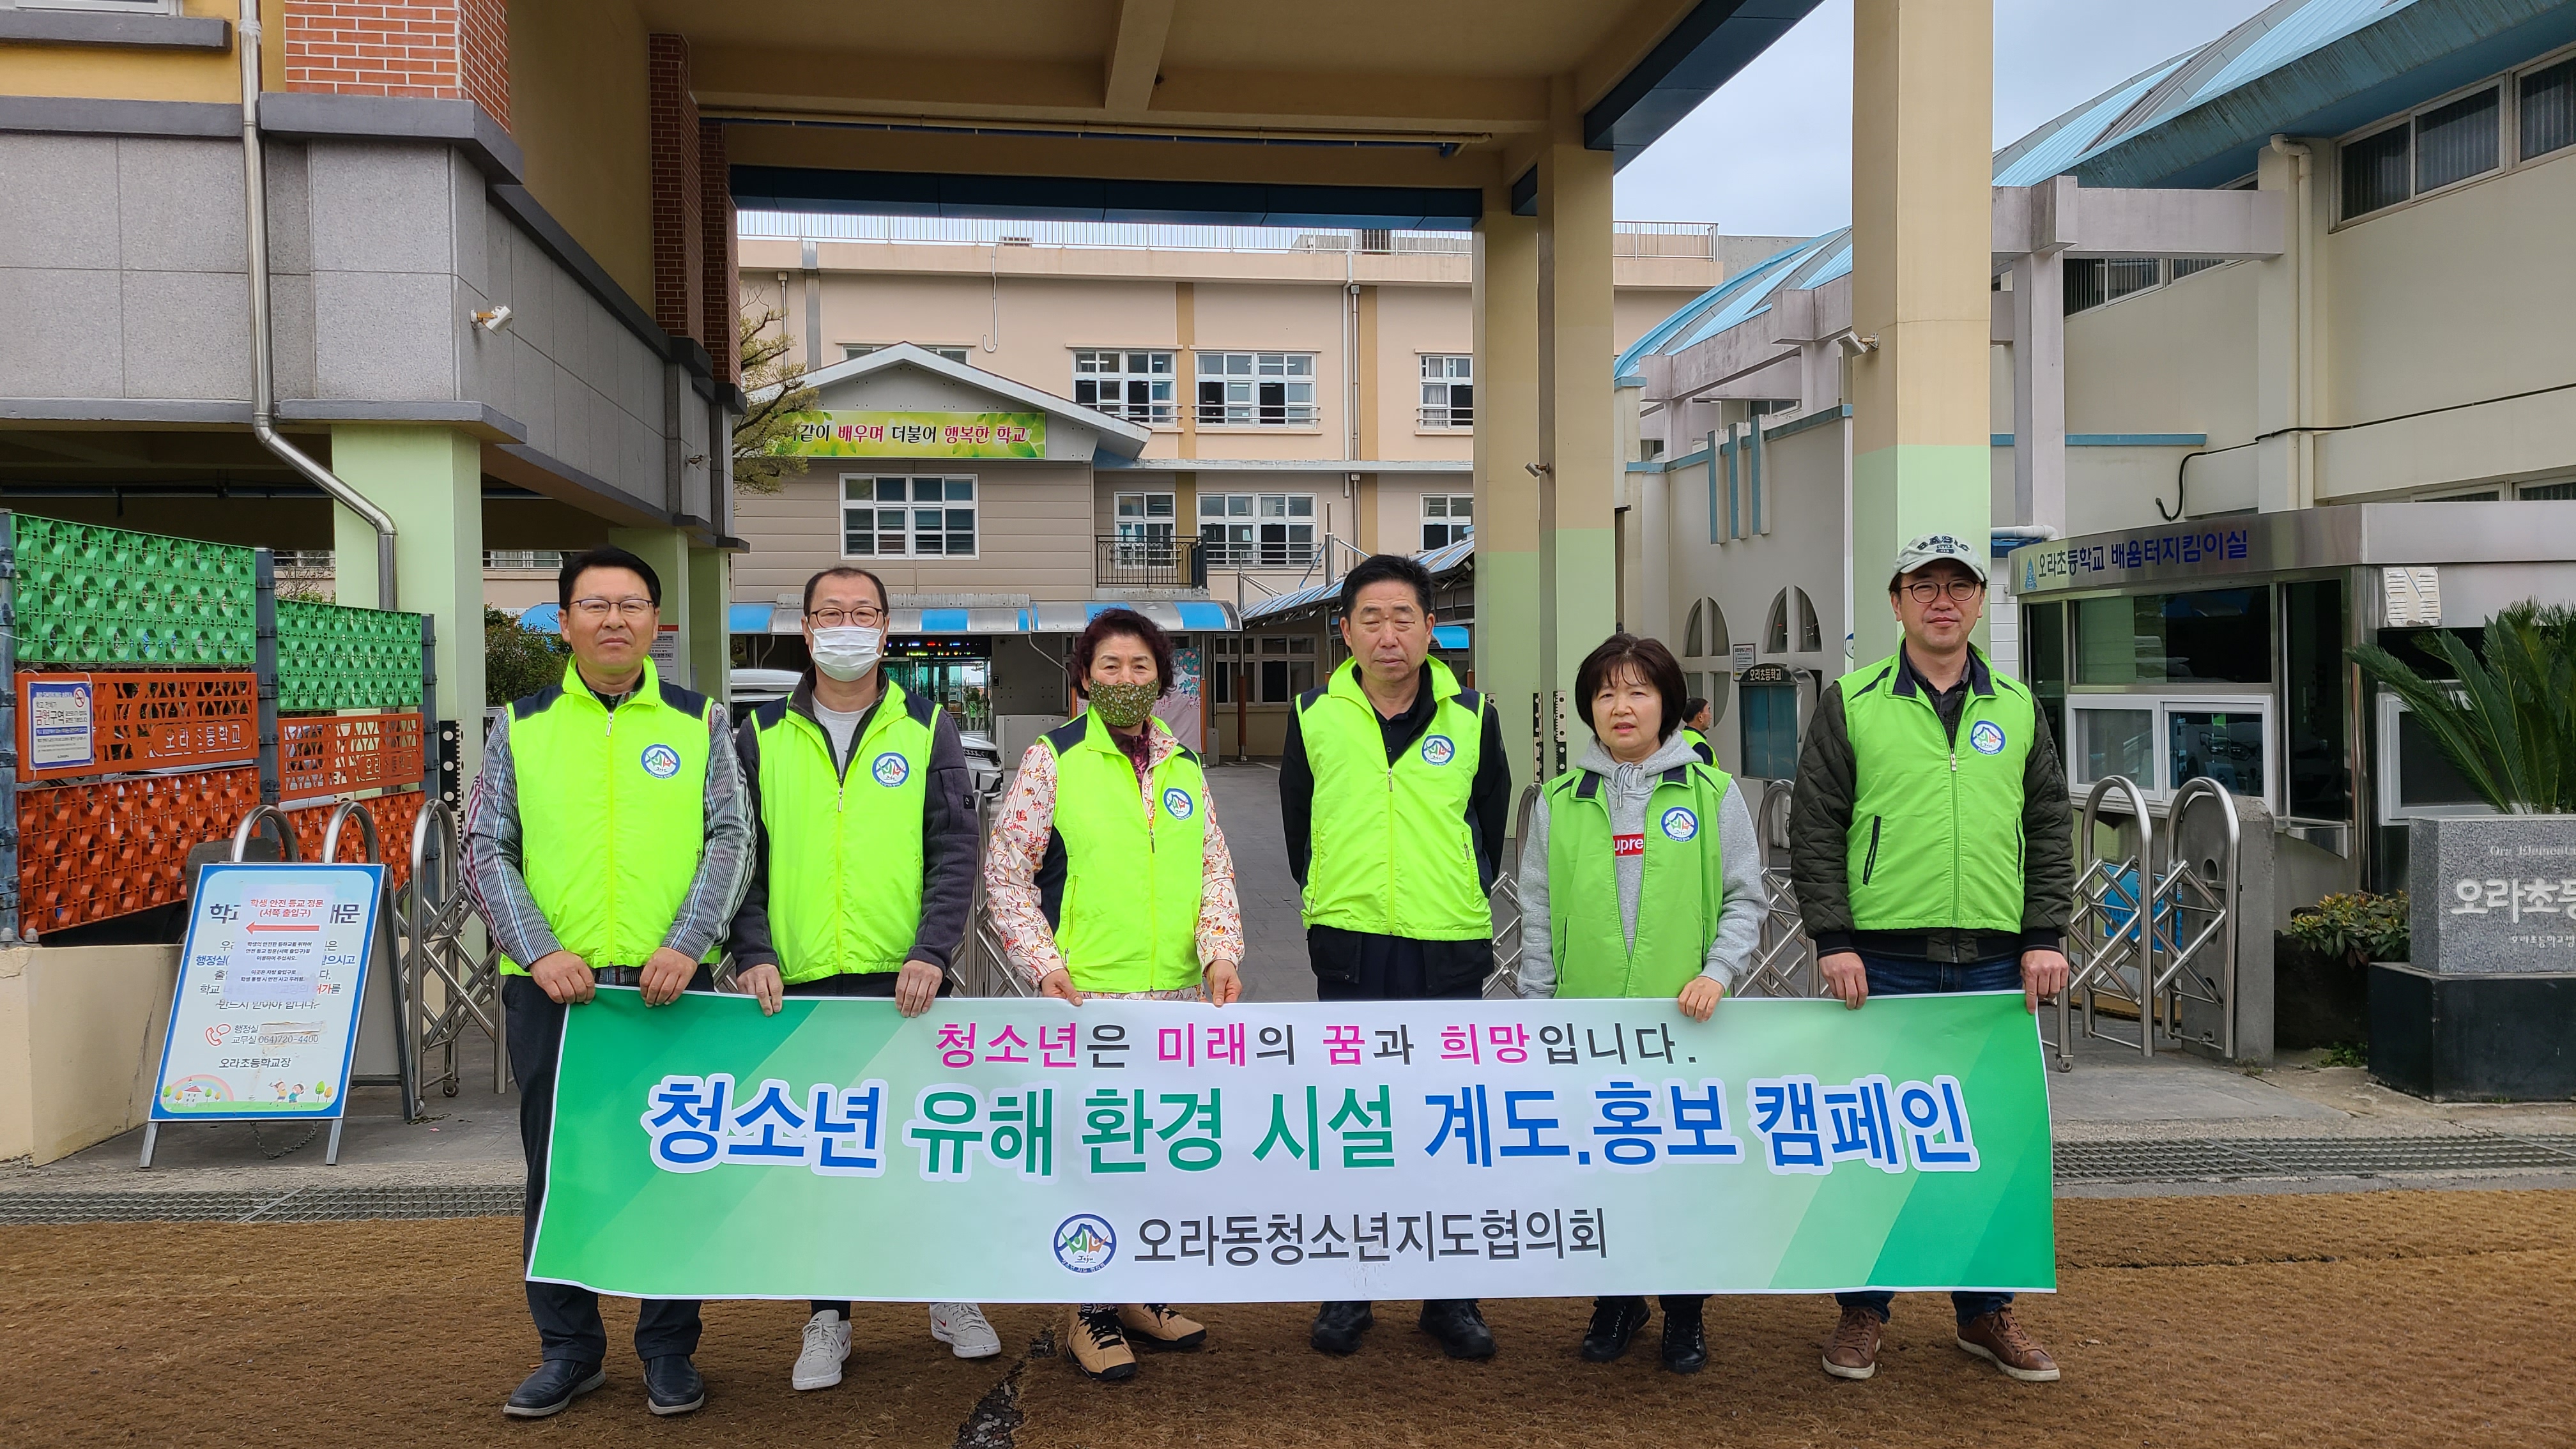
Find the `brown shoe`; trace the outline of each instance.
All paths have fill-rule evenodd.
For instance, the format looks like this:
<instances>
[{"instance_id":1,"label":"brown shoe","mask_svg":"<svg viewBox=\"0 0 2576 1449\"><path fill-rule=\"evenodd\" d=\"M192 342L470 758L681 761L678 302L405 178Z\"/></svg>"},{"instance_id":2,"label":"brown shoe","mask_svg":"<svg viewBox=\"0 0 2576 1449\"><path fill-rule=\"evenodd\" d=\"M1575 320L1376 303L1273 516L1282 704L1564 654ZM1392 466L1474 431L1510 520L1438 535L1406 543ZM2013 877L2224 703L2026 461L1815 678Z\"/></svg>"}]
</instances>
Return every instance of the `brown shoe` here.
<instances>
[{"instance_id":1,"label":"brown shoe","mask_svg":"<svg viewBox=\"0 0 2576 1449\"><path fill-rule=\"evenodd\" d=\"M1106 1307L1089 1309L1074 1307L1067 1331L1067 1349L1079 1368L1095 1381L1112 1382L1128 1379L1136 1373L1136 1361L1121 1329L1119 1310Z\"/></svg>"},{"instance_id":2,"label":"brown shoe","mask_svg":"<svg viewBox=\"0 0 2576 1449\"><path fill-rule=\"evenodd\" d=\"M2047 1382L2059 1380L2060 1372L2052 1357L2015 1322L2009 1307L1978 1316L1958 1328L1957 1346L1966 1352L1992 1361L2004 1374L2023 1382Z\"/></svg>"},{"instance_id":3,"label":"brown shoe","mask_svg":"<svg viewBox=\"0 0 2576 1449\"><path fill-rule=\"evenodd\" d=\"M1822 1358L1822 1366L1828 1374L1844 1379L1865 1380L1874 1376L1878 1351L1884 1330L1884 1320L1867 1308L1847 1306Z\"/></svg>"},{"instance_id":4,"label":"brown shoe","mask_svg":"<svg viewBox=\"0 0 2576 1449\"><path fill-rule=\"evenodd\" d=\"M1195 1350L1203 1345L1207 1336L1204 1326L1172 1310L1165 1304L1130 1304L1119 1307L1118 1319L1129 1341L1159 1350Z\"/></svg>"}]
</instances>

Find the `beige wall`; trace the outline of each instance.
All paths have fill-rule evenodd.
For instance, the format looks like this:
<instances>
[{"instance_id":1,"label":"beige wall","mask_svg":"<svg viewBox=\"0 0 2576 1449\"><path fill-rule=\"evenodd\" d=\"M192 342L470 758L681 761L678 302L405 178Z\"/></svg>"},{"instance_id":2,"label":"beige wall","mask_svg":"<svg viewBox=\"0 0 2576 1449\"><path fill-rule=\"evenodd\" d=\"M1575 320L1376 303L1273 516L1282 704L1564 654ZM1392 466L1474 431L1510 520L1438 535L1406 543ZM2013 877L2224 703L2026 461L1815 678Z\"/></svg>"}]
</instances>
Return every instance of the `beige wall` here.
<instances>
[{"instance_id":1,"label":"beige wall","mask_svg":"<svg viewBox=\"0 0 2576 1449\"><path fill-rule=\"evenodd\" d=\"M649 308L655 295L651 246L649 110L645 26L630 0L544 0L510 5L511 135L524 151L527 189L638 303Z\"/></svg>"},{"instance_id":2,"label":"beige wall","mask_svg":"<svg viewBox=\"0 0 2576 1449\"><path fill-rule=\"evenodd\" d=\"M751 548L734 562L733 597L747 602L799 589L814 571L841 562L838 499L843 475L868 476L901 468L974 475L978 478L980 555L972 560L855 559L882 576L893 594L1009 593L1056 599L1089 597L1094 586L1093 494L1087 465L969 462L953 465L887 460L890 466L863 472L848 461L818 460L805 477L789 480L779 495L744 495L737 502L737 529Z\"/></svg>"},{"instance_id":3,"label":"beige wall","mask_svg":"<svg viewBox=\"0 0 2576 1449\"><path fill-rule=\"evenodd\" d=\"M0 950L0 1162L25 1155L41 1165L140 1126L148 1111L177 973L179 947L166 946L23 947Z\"/></svg>"}]
</instances>

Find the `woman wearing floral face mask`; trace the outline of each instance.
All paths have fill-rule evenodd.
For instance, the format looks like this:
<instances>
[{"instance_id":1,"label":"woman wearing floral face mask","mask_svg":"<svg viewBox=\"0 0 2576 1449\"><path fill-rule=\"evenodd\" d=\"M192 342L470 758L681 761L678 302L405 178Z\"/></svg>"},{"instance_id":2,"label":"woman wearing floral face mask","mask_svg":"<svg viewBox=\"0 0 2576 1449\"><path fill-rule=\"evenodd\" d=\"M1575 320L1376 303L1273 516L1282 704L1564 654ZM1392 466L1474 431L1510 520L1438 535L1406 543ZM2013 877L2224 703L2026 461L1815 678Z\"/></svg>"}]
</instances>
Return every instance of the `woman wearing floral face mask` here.
<instances>
[{"instance_id":1,"label":"woman wearing floral face mask","mask_svg":"<svg viewBox=\"0 0 2576 1449\"><path fill-rule=\"evenodd\" d=\"M1076 641L1069 667L1088 708L1029 748L998 814L984 869L989 905L1008 960L1043 994L1077 1005L1092 997L1233 1003L1241 994L1242 931L1232 865L1196 753L1181 745L1151 712L1172 679L1172 648L1160 626L1122 607L1101 611ZM1131 1341L1166 1349L1194 1349L1205 1343L1205 1328L1159 1304L1086 1304L1075 1308L1067 1337L1073 1358L1096 1381L1122 1381L1136 1372Z\"/></svg>"}]
</instances>

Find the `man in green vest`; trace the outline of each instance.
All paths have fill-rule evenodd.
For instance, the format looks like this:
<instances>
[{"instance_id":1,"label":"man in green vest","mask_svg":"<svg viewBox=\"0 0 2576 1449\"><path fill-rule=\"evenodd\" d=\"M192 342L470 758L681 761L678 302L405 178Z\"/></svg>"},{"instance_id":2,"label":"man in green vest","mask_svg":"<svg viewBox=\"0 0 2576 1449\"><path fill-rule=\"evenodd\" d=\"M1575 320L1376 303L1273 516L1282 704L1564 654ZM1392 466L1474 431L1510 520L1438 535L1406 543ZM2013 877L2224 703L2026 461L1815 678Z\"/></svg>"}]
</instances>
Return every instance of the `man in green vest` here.
<instances>
[{"instance_id":1,"label":"man in green vest","mask_svg":"<svg viewBox=\"0 0 2576 1449\"><path fill-rule=\"evenodd\" d=\"M1477 998L1494 965L1490 892L1508 831L1511 785L1498 714L1489 699L1461 687L1446 665L1428 658L1435 624L1430 574L1412 558L1379 554L1356 565L1342 582L1341 635L1352 657L1294 703L1280 762L1282 818L1291 870L1300 883L1310 958L1321 1000ZM1474 1299L1426 1301L1419 1324L1454 1358L1490 1358L1495 1346ZM1322 1304L1309 1338L1320 1352L1355 1352L1374 1317L1366 1301Z\"/></svg>"},{"instance_id":2,"label":"man in green vest","mask_svg":"<svg viewBox=\"0 0 2576 1449\"><path fill-rule=\"evenodd\" d=\"M1687 698L1683 707L1683 737L1704 764L1715 765L1713 750L1708 735L1713 726L1713 712L1711 701L1704 697Z\"/></svg>"},{"instance_id":3,"label":"man in green vest","mask_svg":"<svg viewBox=\"0 0 2576 1449\"><path fill-rule=\"evenodd\" d=\"M1845 676L1823 692L1803 746L1791 809L1792 885L1829 994L1858 1010L1870 996L2020 989L2030 1010L2065 987L2069 968L2061 949L2074 889L2073 841L2064 772L2027 687L1992 670L1970 641L1985 600L1986 570L1980 549L1950 535L1934 533L1909 542L1895 560L1888 593L1903 632L1899 653ZM2057 1379L2054 1360L2013 1321L2009 1293L1954 1292L1958 1346L2025 1382ZM1841 1293L1842 1320L1822 1359L1827 1373L1850 1380L1872 1377L1892 1294Z\"/></svg>"},{"instance_id":4,"label":"man in green vest","mask_svg":"<svg viewBox=\"0 0 2576 1449\"><path fill-rule=\"evenodd\" d=\"M710 990L709 967L744 887L752 845L746 799L726 709L719 703L661 679L648 652L658 633L660 583L650 564L623 549L601 547L571 558L559 574L560 625L574 657L559 683L512 704L493 726L466 814L466 877L502 960L508 1054L521 1094L521 1133L527 1168L522 1254L532 1245L545 1190L559 1044L566 1010L592 1000L596 985L638 986L647 1006L667 1005L687 989ZM529 1281L525 1289L544 1359L503 1406L510 1417L545 1418L604 1382L605 1336L595 1293L569 1285ZM652 1413L686 1414L704 1402L704 1385L692 1361L701 1330L695 1301L645 1300L634 1336Z\"/></svg>"},{"instance_id":5,"label":"man in green vest","mask_svg":"<svg viewBox=\"0 0 2576 1449\"><path fill-rule=\"evenodd\" d=\"M802 630L812 664L788 699L764 704L741 723L735 735L757 833L753 871L730 932L738 987L775 1015L785 995L891 998L904 1015L918 1015L948 989L948 971L967 929L978 846L978 823L970 774L955 722L935 701L886 678L881 665L890 612L882 580L861 567L837 566L813 575L803 590ZM839 1384L850 1349L850 1303L815 1301L790 1379L796 1391ZM932 1303L931 1334L965 1359L997 1355L1000 1340L974 1303Z\"/></svg>"}]
</instances>

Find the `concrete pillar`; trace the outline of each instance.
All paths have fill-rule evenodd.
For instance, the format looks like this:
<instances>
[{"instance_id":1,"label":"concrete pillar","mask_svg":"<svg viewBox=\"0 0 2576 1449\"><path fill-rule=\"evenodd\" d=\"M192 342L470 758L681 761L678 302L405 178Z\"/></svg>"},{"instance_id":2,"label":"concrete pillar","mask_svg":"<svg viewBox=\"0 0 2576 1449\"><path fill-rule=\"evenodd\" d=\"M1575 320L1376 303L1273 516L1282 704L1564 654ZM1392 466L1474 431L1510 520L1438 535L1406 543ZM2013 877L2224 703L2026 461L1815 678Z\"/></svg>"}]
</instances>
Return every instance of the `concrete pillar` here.
<instances>
[{"instance_id":1,"label":"concrete pillar","mask_svg":"<svg viewBox=\"0 0 2576 1449\"><path fill-rule=\"evenodd\" d=\"M1539 498L1527 467L1540 459L1537 429L1538 357L1538 227L1534 220L1511 214L1507 184L1486 187L1483 214L1474 236L1472 330L1477 413L1472 445L1476 519L1476 618L1472 636L1477 686L1495 699L1517 785L1530 782L1532 762L1532 703L1539 685Z\"/></svg>"},{"instance_id":2,"label":"concrete pillar","mask_svg":"<svg viewBox=\"0 0 2576 1449\"><path fill-rule=\"evenodd\" d=\"M2321 295L2321 250L2314 240L2331 226L2331 189L2319 153L2333 154L2327 143L2286 141L2258 152L2257 188L2285 193L2286 226L2282 254L2250 263L2258 269L2256 431L2268 438L2255 449L2258 505L2267 513L2315 506L2314 434L2296 430L2320 423L2323 363L2317 309Z\"/></svg>"},{"instance_id":3,"label":"concrete pillar","mask_svg":"<svg viewBox=\"0 0 2576 1449\"><path fill-rule=\"evenodd\" d=\"M2063 260L2057 251L2027 253L2014 260L2012 275L2015 522L2067 529L2066 490Z\"/></svg>"},{"instance_id":4,"label":"concrete pillar","mask_svg":"<svg viewBox=\"0 0 2576 1449\"><path fill-rule=\"evenodd\" d=\"M689 591L687 628L690 660L696 682L693 687L722 701L725 696L730 666L729 587L730 555L721 549L691 547L688 551Z\"/></svg>"},{"instance_id":5,"label":"concrete pillar","mask_svg":"<svg viewBox=\"0 0 2576 1449\"><path fill-rule=\"evenodd\" d=\"M1894 651L1898 628L1884 601L1885 570L1903 539L1942 531L1979 545L1992 529L1992 464L1990 440L1992 9L1984 0L1856 0L1854 19L1854 331L1875 345L1852 363L1853 448L1852 551L1856 659L1864 664Z\"/></svg>"},{"instance_id":6,"label":"concrete pillar","mask_svg":"<svg viewBox=\"0 0 2576 1449\"><path fill-rule=\"evenodd\" d=\"M692 602L692 573L688 535L669 528L622 528L609 530L608 543L632 551L653 567L661 585L660 625L667 631L676 626L677 635L668 666L657 658L657 667L666 681L698 690L692 641L696 631Z\"/></svg>"},{"instance_id":7,"label":"concrete pillar","mask_svg":"<svg viewBox=\"0 0 2576 1449\"><path fill-rule=\"evenodd\" d=\"M433 616L435 623L438 716L470 722L462 734L461 779L470 780L479 769L485 678L482 636L483 550L480 444L462 432L440 427L343 424L331 429L331 467L338 476L393 516L397 529L396 578L400 608ZM377 604L377 538L370 525L346 508L334 503L334 584L339 603L371 608Z\"/></svg>"},{"instance_id":8,"label":"concrete pillar","mask_svg":"<svg viewBox=\"0 0 2576 1449\"><path fill-rule=\"evenodd\" d=\"M1611 248L1613 152L1585 149L1569 75L1551 81L1551 135L1539 156L1538 306L1540 505L1540 688L1549 696L1572 688L1578 665L1615 627L1617 576L1614 472L1620 465L1610 368L1616 355ZM1568 738L1569 760L1581 742ZM1569 699L1566 716L1579 719Z\"/></svg>"}]
</instances>

